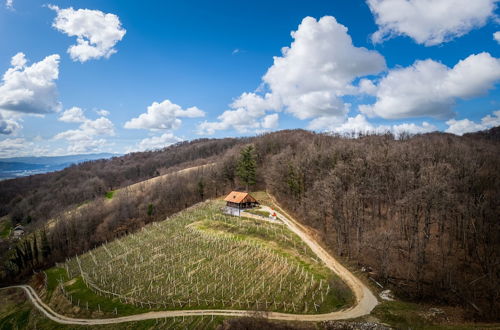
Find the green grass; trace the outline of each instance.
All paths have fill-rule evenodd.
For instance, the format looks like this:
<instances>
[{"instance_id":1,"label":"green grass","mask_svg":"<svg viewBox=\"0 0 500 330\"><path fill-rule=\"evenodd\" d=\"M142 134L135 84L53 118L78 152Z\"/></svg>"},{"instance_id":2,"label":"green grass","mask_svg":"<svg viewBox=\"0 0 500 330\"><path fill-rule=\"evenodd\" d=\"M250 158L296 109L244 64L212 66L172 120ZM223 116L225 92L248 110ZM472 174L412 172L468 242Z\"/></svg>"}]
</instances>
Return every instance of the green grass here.
<instances>
[{"instance_id":1,"label":"green grass","mask_svg":"<svg viewBox=\"0 0 500 330\"><path fill-rule=\"evenodd\" d=\"M0 220L0 238L8 238L10 234L11 230L11 223L8 219L4 218L3 220Z\"/></svg>"},{"instance_id":2,"label":"green grass","mask_svg":"<svg viewBox=\"0 0 500 330\"><path fill-rule=\"evenodd\" d=\"M43 315L28 302L22 290L16 289L11 290L0 290L0 330L13 329L52 329L57 330L61 329L66 330L73 329L84 330L99 330L132 329L136 330L145 329L205 329L210 330L215 329L224 321L223 317L209 316L181 317L149 320L137 322L133 322L105 325L91 326L69 325L59 324L47 318Z\"/></svg>"},{"instance_id":3,"label":"green grass","mask_svg":"<svg viewBox=\"0 0 500 330\"><path fill-rule=\"evenodd\" d=\"M112 299L96 294L87 287L80 276L70 280L65 269L56 267L55 267L45 271L47 275L47 300L50 300L53 295L55 290L60 283L59 281L62 281L66 292L67 299L72 301L73 304L83 309L87 310L87 305L89 311L100 311L109 316L114 315L116 307L117 316L129 315L147 312L149 310L144 308L139 308L129 304L123 304L117 299Z\"/></svg>"},{"instance_id":4,"label":"green grass","mask_svg":"<svg viewBox=\"0 0 500 330\"><path fill-rule=\"evenodd\" d=\"M270 214L270 212L261 210L249 209L244 211L246 212L260 216L267 218L269 218Z\"/></svg>"},{"instance_id":5,"label":"green grass","mask_svg":"<svg viewBox=\"0 0 500 330\"><path fill-rule=\"evenodd\" d=\"M283 225L253 219L228 216L220 212L223 202L215 201L187 210L165 221L147 226L137 233L122 238L69 261L66 265L73 286L66 288L74 300L95 305L88 296L78 294L88 285L93 295L108 299L98 305L102 310L113 311L119 301L116 296L120 297L121 304L154 310L177 309L202 309L215 308L271 310L287 312L306 313L328 312L349 305L353 300L351 292L343 282L319 261L306 245ZM121 305L120 314L129 312Z\"/></svg>"},{"instance_id":6,"label":"green grass","mask_svg":"<svg viewBox=\"0 0 500 330\"><path fill-rule=\"evenodd\" d=\"M112 199L114 195L116 192L116 190L111 190L113 191L109 191L105 193L105 197L108 199Z\"/></svg>"},{"instance_id":7,"label":"green grass","mask_svg":"<svg viewBox=\"0 0 500 330\"><path fill-rule=\"evenodd\" d=\"M100 311L108 315L114 314L116 308L116 316L130 315L148 312L149 310L145 308L140 308L133 305L121 303L117 298L109 298L96 294L87 287L80 276L65 284L65 291L71 298L73 305L76 305L83 309L87 309L94 311Z\"/></svg>"},{"instance_id":8,"label":"green grass","mask_svg":"<svg viewBox=\"0 0 500 330\"><path fill-rule=\"evenodd\" d=\"M60 280L64 282L68 281L67 271L61 268L54 267L45 271L45 273L47 276L47 287L46 287L48 298L49 300L58 285Z\"/></svg>"}]
</instances>

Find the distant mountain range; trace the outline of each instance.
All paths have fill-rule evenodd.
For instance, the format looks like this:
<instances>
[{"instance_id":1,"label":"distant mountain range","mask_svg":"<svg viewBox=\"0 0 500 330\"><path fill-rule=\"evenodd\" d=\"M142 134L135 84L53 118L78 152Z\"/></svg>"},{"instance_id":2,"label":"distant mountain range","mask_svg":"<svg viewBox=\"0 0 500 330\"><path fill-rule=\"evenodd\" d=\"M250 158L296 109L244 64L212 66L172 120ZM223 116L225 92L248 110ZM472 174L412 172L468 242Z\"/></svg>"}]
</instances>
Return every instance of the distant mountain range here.
<instances>
[{"instance_id":1,"label":"distant mountain range","mask_svg":"<svg viewBox=\"0 0 500 330\"><path fill-rule=\"evenodd\" d=\"M99 153L97 154L85 154L49 157L24 157L0 158L0 180L2 180L19 177L56 171L61 170L71 165L93 160L110 158L121 155L117 154L105 153Z\"/></svg>"}]
</instances>

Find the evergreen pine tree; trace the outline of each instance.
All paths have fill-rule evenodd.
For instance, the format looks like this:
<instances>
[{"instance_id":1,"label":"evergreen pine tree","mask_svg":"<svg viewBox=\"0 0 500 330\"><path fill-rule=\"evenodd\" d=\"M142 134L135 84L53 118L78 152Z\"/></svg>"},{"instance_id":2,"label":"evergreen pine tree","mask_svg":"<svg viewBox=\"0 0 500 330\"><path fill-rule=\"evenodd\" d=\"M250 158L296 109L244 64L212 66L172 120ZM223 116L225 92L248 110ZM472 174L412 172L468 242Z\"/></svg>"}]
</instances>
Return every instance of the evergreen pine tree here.
<instances>
[{"instance_id":1,"label":"evergreen pine tree","mask_svg":"<svg viewBox=\"0 0 500 330\"><path fill-rule=\"evenodd\" d=\"M237 176L244 182L246 187L246 191L248 191L248 187L256 183L256 162L254 152L254 148L251 144L242 150L239 162L236 171Z\"/></svg>"}]
</instances>

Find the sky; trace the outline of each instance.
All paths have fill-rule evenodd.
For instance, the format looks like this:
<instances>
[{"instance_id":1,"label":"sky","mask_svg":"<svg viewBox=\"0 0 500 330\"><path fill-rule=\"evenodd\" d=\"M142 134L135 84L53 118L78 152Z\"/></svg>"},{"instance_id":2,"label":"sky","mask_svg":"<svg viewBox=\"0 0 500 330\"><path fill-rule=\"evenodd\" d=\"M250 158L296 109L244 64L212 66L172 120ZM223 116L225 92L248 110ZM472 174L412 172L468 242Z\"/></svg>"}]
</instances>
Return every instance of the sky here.
<instances>
[{"instance_id":1,"label":"sky","mask_svg":"<svg viewBox=\"0 0 500 330\"><path fill-rule=\"evenodd\" d=\"M203 1L199 0L159 1L42 1L0 0L0 157L43 156L107 152L120 153L158 149L183 140L256 135L277 130L297 128L342 134L390 131L397 135L404 131L414 134L438 130L459 135L500 125L500 20L497 0L343 0Z\"/></svg>"}]
</instances>

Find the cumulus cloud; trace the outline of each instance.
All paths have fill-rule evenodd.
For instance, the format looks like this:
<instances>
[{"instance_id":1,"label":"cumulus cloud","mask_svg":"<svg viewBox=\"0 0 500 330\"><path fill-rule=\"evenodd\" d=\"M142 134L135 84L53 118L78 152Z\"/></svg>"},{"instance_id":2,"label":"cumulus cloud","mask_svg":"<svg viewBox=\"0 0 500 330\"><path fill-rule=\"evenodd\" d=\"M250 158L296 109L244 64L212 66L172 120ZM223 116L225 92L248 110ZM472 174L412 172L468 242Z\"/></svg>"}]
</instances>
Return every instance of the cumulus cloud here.
<instances>
[{"instance_id":1,"label":"cumulus cloud","mask_svg":"<svg viewBox=\"0 0 500 330\"><path fill-rule=\"evenodd\" d=\"M24 138L8 138L0 141L0 158L12 157L33 156L38 156L57 155L54 151L40 141L34 142L35 141L30 141Z\"/></svg>"},{"instance_id":2,"label":"cumulus cloud","mask_svg":"<svg viewBox=\"0 0 500 330\"><path fill-rule=\"evenodd\" d=\"M104 117L101 117L95 120L86 120L82 123L78 129L72 130L68 130L57 134L53 139L65 139L69 141L78 141L87 139L88 137L92 137L100 135L109 135L111 136L115 134L114 127L113 123L108 119Z\"/></svg>"},{"instance_id":3,"label":"cumulus cloud","mask_svg":"<svg viewBox=\"0 0 500 330\"><path fill-rule=\"evenodd\" d=\"M452 69L434 60L417 61L409 67L393 69L381 80L376 89L376 102L372 105L361 105L359 110L370 116L375 115L385 118L391 119L428 116L441 119L450 118L454 115L453 108L457 99L467 99L486 94L500 78L500 60L493 57L488 53L481 53L476 55L472 55L460 61Z\"/></svg>"},{"instance_id":4,"label":"cumulus cloud","mask_svg":"<svg viewBox=\"0 0 500 330\"><path fill-rule=\"evenodd\" d=\"M102 117L92 120L85 117L83 110L77 107L73 107L73 108L66 110L59 119L60 121L76 123L81 123L78 129L74 129L61 132L54 136L53 140L65 140L70 143L67 151L70 153L83 153L96 152L101 150L101 148L107 145L107 140L101 137L106 136L115 136L115 130L114 125L108 118Z\"/></svg>"},{"instance_id":5,"label":"cumulus cloud","mask_svg":"<svg viewBox=\"0 0 500 330\"><path fill-rule=\"evenodd\" d=\"M405 123L398 125L394 125L391 127L391 131L396 135L398 135L402 133L417 134L427 133L432 132L437 130L437 127L425 121L421 124L423 125L419 125L412 123Z\"/></svg>"},{"instance_id":6,"label":"cumulus cloud","mask_svg":"<svg viewBox=\"0 0 500 330\"><path fill-rule=\"evenodd\" d=\"M26 58L23 53L17 53L11 60L12 67L7 70L4 74L0 86L0 109L23 113L45 114L60 111L61 105L59 101L55 82L58 78L59 70L59 55L55 54L46 57L41 61L28 66Z\"/></svg>"},{"instance_id":7,"label":"cumulus cloud","mask_svg":"<svg viewBox=\"0 0 500 330\"><path fill-rule=\"evenodd\" d=\"M358 85L358 92L362 94L372 95L376 95L377 90L377 86L374 83L374 82L368 79L361 79Z\"/></svg>"},{"instance_id":8,"label":"cumulus cloud","mask_svg":"<svg viewBox=\"0 0 500 330\"><path fill-rule=\"evenodd\" d=\"M110 112L106 110L102 109L98 110L96 110L96 112L98 115L106 117L110 115Z\"/></svg>"},{"instance_id":9,"label":"cumulus cloud","mask_svg":"<svg viewBox=\"0 0 500 330\"><path fill-rule=\"evenodd\" d=\"M482 118L481 122L477 123L472 121L468 119L457 120L453 119L446 122L449 126L446 130L446 132L451 133L458 135L463 135L464 133L473 132L479 131L491 128L496 126L500 126L500 110L498 110L493 112L493 115L488 115Z\"/></svg>"},{"instance_id":10,"label":"cumulus cloud","mask_svg":"<svg viewBox=\"0 0 500 330\"><path fill-rule=\"evenodd\" d=\"M173 103L169 100L164 100L162 103L154 102L147 108L147 112L142 114L135 118L133 118L125 123L124 127L130 129L168 130L177 129L181 124L181 120L178 118L193 118L202 117L206 114L196 107L192 107L185 109L178 105Z\"/></svg>"},{"instance_id":11,"label":"cumulus cloud","mask_svg":"<svg viewBox=\"0 0 500 330\"><path fill-rule=\"evenodd\" d=\"M210 135L215 134L216 131L223 130L234 129L240 133L246 133L250 132L261 133L278 127L279 115L275 113L263 116L259 113L253 112L245 108L239 108L235 110L228 110L224 112L218 118L219 121L211 122L206 121L199 124L198 127L198 134L206 134Z\"/></svg>"},{"instance_id":12,"label":"cumulus cloud","mask_svg":"<svg viewBox=\"0 0 500 330\"><path fill-rule=\"evenodd\" d=\"M164 148L172 144L182 141L182 139L173 135L172 133L168 132L159 136L155 136L141 140L137 145L137 147L129 150L128 152L135 151L153 150L158 149Z\"/></svg>"},{"instance_id":13,"label":"cumulus cloud","mask_svg":"<svg viewBox=\"0 0 500 330\"><path fill-rule=\"evenodd\" d=\"M84 122L87 120L82 109L78 107L73 107L69 109L65 111L64 111L58 119L59 121L71 123L77 123Z\"/></svg>"},{"instance_id":14,"label":"cumulus cloud","mask_svg":"<svg viewBox=\"0 0 500 330\"><path fill-rule=\"evenodd\" d=\"M24 155L27 150L32 149L33 143L28 142L23 138L8 138L0 141L0 158L11 157L14 155Z\"/></svg>"},{"instance_id":15,"label":"cumulus cloud","mask_svg":"<svg viewBox=\"0 0 500 330\"><path fill-rule=\"evenodd\" d=\"M0 114L0 134L9 135L14 134L19 131L22 127L22 126L18 121L13 119L14 118L7 118L3 116L1 111Z\"/></svg>"},{"instance_id":16,"label":"cumulus cloud","mask_svg":"<svg viewBox=\"0 0 500 330\"><path fill-rule=\"evenodd\" d=\"M307 127L308 129L313 130L324 130L332 127L336 127L343 124L344 123L346 119L345 117L337 116L320 116L310 121Z\"/></svg>"},{"instance_id":17,"label":"cumulus cloud","mask_svg":"<svg viewBox=\"0 0 500 330\"><path fill-rule=\"evenodd\" d=\"M223 130L233 128L239 131L245 131L261 127L258 120L266 115L266 111L285 111L300 119L312 119L322 117L326 117L333 121L335 116L343 120L348 112L348 105L343 102L342 96L358 93L358 88L352 85L353 80L360 77L378 73L386 68L385 59L378 52L354 46L345 26L338 23L333 16L325 16L318 20L311 17L304 18L296 31L291 33L294 40L290 46L282 48L282 55L274 57L274 62L263 77L263 88L270 91L263 95L255 93L244 93L231 104L230 108L221 115L218 122L205 122L200 125L200 131L211 135L216 130Z\"/></svg>"},{"instance_id":18,"label":"cumulus cloud","mask_svg":"<svg viewBox=\"0 0 500 330\"><path fill-rule=\"evenodd\" d=\"M427 133L437 130L437 127L425 121L420 125L413 123L405 123L397 125L372 125L363 114L359 114L354 117L350 117L341 125L330 129L329 131L335 133L348 136L358 136L361 134L368 134L375 133L379 134L387 132L390 132L399 137L402 133L417 134Z\"/></svg>"},{"instance_id":19,"label":"cumulus cloud","mask_svg":"<svg viewBox=\"0 0 500 330\"><path fill-rule=\"evenodd\" d=\"M299 119L306 119L324 115L336 115L343 116L345 112L345 106L339 96L351 94L352 90L351 82L357 77L378 73L385 69L385 59L377 52L361 47L355 47L346 27L338 23L334 17L326 16L317 21L311 17L304 18L297 31L292 32L293 41L290 47L282 48L282 56L274 58L274 63L263 77L263 81L268 85L273 94L280 98L287 110Z\"/></svg>"},{"instance_id":20,"label":"cumulus cloud","mask_svg":"<svg viewBox=\"0 0 500 330\"><path fill-rule=\"evenodd\" d=\"M206 134L210 135L214 134L218 130L227 130L233 128L242 133L248 132L253 129L256 130L260 128L260 124L258 120L259 115L258 115L243 108L241 108L234 110L226 110L218 117L218 121L212 122L204 121L198 125L198 134Z\"/></svg>"},{"instance_id":21,"label":"cumulus cloud","mask_svg":"<svg viewBox=\"0 0 500 330\"><path fill-rule=\"evenodd\" d=\"M419 44L423 44L427 46L437 45L451 40L466 34L473 29L484 26L489 18L493 16L498 0L383 0L367 0L368 5L374 16L379 29L372 36L372 41L378 43L394 36L405 35L413 39Z\"/></svg>"},{"instance_id":22,"label":"cumulus cloud","mask_svg":"<svg viewBox=\"0 0 500 330\"><path fill-rule=\"evenodd\" d=\"M494 40L496 40L500 45L500 31L498 31L494 33L493 36Z\"/></svg>"},{"instance_id":23,"label":"cumulus cloud","mask_svg":"<svg viewBox=\"0 0 500 330\"><path fill-rule=\"evenodd\" d=\"M341 125L337 127L332 128L331 131L335 133L346 135L354 134L355 135L371 133L379 133L390 130L388 126L379 126L377 127L373 125L367 120L365 116L359 114L354 117L350 117Z\"/></svg>"},{"instance_id":24,"label":"cumulus cloud","mask_svg":"<svg viewBox=\"0 0 500 330\"><path fill-rule=\"evenodd\" d=\"M274 129L278 127L279 116L280 115L276 113L265 116L262 120L262 121L261 125L263 129Z\"/></svg>"},{"instance_id":25,"label":"cumulus cloud","mask_svg":"<svg viewBox=\"0 0 500 330\"><path fill-rule=\"evenodd\" d=\"M98 59L103 57L108 58L113 54L117 52L114 46L122 39L126 32L122 27L118 16L110 13L104 13L98 10L82 9L75 10L71 7L65 9L61 9L57 6L49 4L49 8L55 11L57 15L53 22L52 26L59 31L68 35L77 37L77 44L69 47L68 52L71 58L75 61L85 62L92 59Z\"/></svg>"},{"instance_id":26,"label":"cumulus cloud","mask_svg":"<svg viewBox=\"0 0 500 330\"><path fill-rule=\"evenodd\" d=\"M13 1L14 0L6 0L5 3L5 7L10 10L14 10Z\"/></svg>"}]
</instances>

